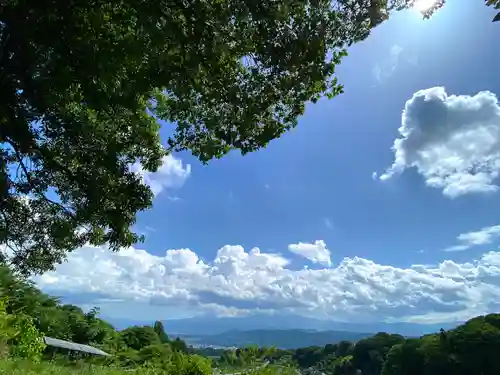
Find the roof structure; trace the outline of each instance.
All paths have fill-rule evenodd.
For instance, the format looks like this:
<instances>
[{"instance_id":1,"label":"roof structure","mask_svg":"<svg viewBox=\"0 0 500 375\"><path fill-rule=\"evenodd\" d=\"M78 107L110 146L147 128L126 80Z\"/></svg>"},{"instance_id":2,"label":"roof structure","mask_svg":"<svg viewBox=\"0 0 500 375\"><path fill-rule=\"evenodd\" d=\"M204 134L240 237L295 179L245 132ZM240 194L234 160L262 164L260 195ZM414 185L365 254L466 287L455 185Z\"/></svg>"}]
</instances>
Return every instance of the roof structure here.
<instances>
[{"instance_id":1,"label":"roof structure","mask_svg":"<svg viewBox=\"0 0 500 375\"><path fill-rule=\"evenodd\" d=\"M44 341L46 345L54 347L62 348L75 351L83 352L96 355L107 356L111 355L99 349L90 346L67 341L44 336Z\"/></svg>"}]
</instances>

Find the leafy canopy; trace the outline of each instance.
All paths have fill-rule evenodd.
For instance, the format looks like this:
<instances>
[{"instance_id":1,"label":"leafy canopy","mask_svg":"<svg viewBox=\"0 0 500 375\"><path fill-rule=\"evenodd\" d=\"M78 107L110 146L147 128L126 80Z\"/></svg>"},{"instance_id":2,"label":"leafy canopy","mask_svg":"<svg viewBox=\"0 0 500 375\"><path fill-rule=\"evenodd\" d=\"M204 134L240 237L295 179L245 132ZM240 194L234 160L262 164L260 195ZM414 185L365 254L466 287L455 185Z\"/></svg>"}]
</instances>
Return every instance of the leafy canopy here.
<instances>
[{"instance_id":1,"label":"leafy canopy","mask_svg":"<svg viewBox=\"0 0 500 375\"><path fill-rule=\"evenodd\" d=\"M0 14L0 245L6 245L13 266L25 274L45 272L64 260L66 253L86 243L97 245L108 243L111 251L128 246L142 239L131 230L138 212L152 206L152 192L129 167L138 161L146 171L156 171L167 152L190 151L203 162L222 157L234 148L244 154L261 148L296 125L306 102L335 97L343 91L334 72L345 53L345 47L368 36L370 29L387 19L390 11L410 6L413 0L190 0L184 1L112 0L3 0ZM160 142L158 118L165 120L171 128L165 148Z\"/></svg>"},{"instance_id":2,"label":"leafy canopy","mask_svg":"<svg viewBox=\"0 0 500 375\"><path fill-rule=\"evenodd\" d=\"M5 244L11 253L13 265L25 274L43 272L64 259L66 253L88 242L97 245L107 242L113 251L142 239L130 230L137 212L151 207L153 193L129 167L136 162L141 163L146 171L156 171L167 152L189 150L203 162L220 157L234 148L246 153L262 147L295 125L307 101L337 95L343 91L335 76L335 67L345 54L344 47L367 36L371 25L381 21L350 1L308 0L262 1L228 0L153 1L139 0L112 1L108 0L42 0L38 1L4 0L0 13L0 244ZM157 117L175 125L165 148L160 142Z\"/></svg>"},{"instance_id":3,"label":"leafy canopy","mask_svg":"<svg viewBox=\"0 0 500 375\"><path fill-rule=\"evenodd\" d=\"M160 321L155 321L153 325L153 328L155 332L159 338L161 343L168 343L170 340L166 332L165 331L163 323Z\"/></svg>"}]
</instances>

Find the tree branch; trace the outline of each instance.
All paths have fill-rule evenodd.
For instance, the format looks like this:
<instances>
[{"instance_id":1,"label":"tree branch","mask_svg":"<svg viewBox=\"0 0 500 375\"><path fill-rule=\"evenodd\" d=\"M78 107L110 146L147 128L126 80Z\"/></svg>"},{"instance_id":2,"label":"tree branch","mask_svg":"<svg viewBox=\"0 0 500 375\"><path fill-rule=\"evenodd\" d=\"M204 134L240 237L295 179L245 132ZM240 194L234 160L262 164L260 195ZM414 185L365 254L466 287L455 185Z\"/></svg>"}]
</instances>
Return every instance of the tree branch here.
<instances>
[{"instance_id":1,"label":"tree branch","mask_svg":"<svg viewBox=\"0 0 500 375\"><path fill-rule=\"evenodd\" d=\"M19 164L25 175L29 186L31 190L36 190L28 170L25 165L21 154L13 141L7 139L6 142L10 144L14 150L17 159ZM54 201L48 198L44 193L39 196L47 202L57 206L61 208L65 213L73 219L75 219L75 215L66 207L62 204Z\"/></svg>"},{"instance_id":2,"label":"tree branch","mask_svg":"<svg viewBox=\"0 0 500 375\"><path fill-rule=\"evenodd\" d=\"M30 188L34 189L33 188L33 185L31 179L31 177L26 167L23 162L23 158L21 154L13 141L6 139L6 142L11 145L16 155L19 165L23 170Z\"/></svg>"}]
</instances>

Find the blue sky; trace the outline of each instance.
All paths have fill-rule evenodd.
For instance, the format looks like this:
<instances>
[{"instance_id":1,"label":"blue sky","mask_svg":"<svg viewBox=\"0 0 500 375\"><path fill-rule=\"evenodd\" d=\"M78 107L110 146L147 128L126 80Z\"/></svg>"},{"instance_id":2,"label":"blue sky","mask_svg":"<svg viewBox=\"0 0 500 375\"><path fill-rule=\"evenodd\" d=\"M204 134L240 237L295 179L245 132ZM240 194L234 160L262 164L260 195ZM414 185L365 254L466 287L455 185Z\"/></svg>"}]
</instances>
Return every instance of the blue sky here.
<instances>
[{"instance_id":1,"label":"blue sky","mask_svg":"<svg viewBox=\"0 0 500 375\"><path fill-rule=\"evenodd\" d=\"M158 174L144 176L157 193L152 210L140 214L136 229L147 236L146 242L112 255L105 249L84 247L70 256L68 263L36 280L44 290L59 295L81 296L82 306L100 305L108 316L143 319L192 316L197 314L238 315L284 311L327 319L426 322L433 323L464 319L499 307L491 302L500 297L500 254L496 240L500 233L500 197L496 177L500 169L500 108L495 94L500 95L500 53L493 48L500 35L500 26L491 22L494 13L480 2L451 2L426 22L415 11L401 12L373 31L368 40L353 47L338 69L339 80L345 85L345 94L307 107L298 127L260 151L242 157L236 152L205 166L186 153L170 156ZM166 139L171 125L164 124L161 135Z\"/></svg>"}]
</instances>

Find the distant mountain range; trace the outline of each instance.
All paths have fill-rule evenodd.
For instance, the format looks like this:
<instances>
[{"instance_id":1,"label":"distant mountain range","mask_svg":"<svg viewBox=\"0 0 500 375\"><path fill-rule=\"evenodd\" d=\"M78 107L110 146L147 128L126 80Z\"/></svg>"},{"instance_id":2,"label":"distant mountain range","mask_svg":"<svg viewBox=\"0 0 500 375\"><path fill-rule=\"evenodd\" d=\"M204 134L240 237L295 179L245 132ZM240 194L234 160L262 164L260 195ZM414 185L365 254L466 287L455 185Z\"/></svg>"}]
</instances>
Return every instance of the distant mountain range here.
<instances>
[{"instance_id":1,"label":"distant mountain range","mask_svg":"<svg viewBox=\"0 0 500 375\"><path fill-rule=\"evenodd\" d=\"M241 331L237 330L229 331L220 334L206 335L192 335L180 334L179 336L189 344L195 346L234 347L243 347L249 345L256 345L262 347L268 347L273 346L284 349L292 349L300 347L317 345L318 346L323 346L330 343L336 343L343 340L356 341L372 335L371 333L364 333L341 331L313 331L295 329L291 330L253 330Z\"/></svg>"},{"instance_id":2,"label":"distant mountain range","mask_svg":"<svg viewBox=\"0 0 500 375\"><path fill-rule=\"evenodd\" d=\"M347 323L308 318L296 315L275 315L273 316L256 314L242 317L223 317L219 318L206 316L195 317L186 319L164 320L165 329L169 332L192 335L211 335L223 333L229 331L272 330L293 330L297 329L302 330L325 331L345 331L357 333L375 332L381 332L396 333L407 336L420 336L424 334L436 332L441 328L446 329L453 328L461 322L435 325L424 325L409 323L384 323L384 322L360 324L361 323Z\"/></svg>"},{"instance_id":3,"label":"distant mountain range","mask_svg":"<svg viewBox=\"0 0 500 375\"><path fill-rule=\"evenodd\" d=\"M441 328L446 329L454 328L460 322L447 324L431 325L424 325L408 323L386 323L382 322L365 324L351 323L344 323L303 317L295 315L272 315L256 314L243 317L218 317L203 316L185 319L165 320L163 322L166 330L170 336L179 336L191 344L218 346L243 346L249 344L264 346L274 345L283 348L292 348L315 345L323 345L344 340L355 341L379 332L397 333L406 336L419 336L437 331ZM154 322L123 320L103 317L119 329L123 329L129 326L151 324Z\"/></svg>"}]
</instances>

